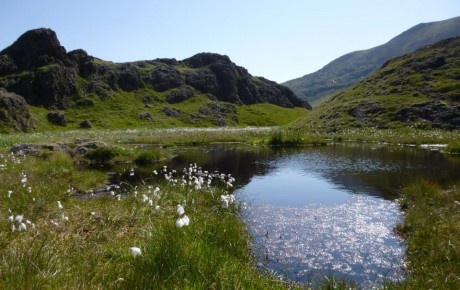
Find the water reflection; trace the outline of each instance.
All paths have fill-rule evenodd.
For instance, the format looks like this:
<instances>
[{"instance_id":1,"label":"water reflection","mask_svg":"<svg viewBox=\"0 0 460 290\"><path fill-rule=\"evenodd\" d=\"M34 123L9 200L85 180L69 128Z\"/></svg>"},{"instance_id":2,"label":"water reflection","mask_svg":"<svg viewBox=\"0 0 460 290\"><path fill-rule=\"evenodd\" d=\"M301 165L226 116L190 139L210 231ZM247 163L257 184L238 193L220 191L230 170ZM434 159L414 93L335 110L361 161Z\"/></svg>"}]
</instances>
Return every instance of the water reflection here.
<instances>
[{"instance_id":1,"label":"water reflection","mask_svg":"<svg viewBox=\"0 0 460 290\"><path fill-rule=\"evenodd\" d=\"M418 178L426 178L445 186L457 183L460 179L460 162L436 152L416 148L392 146L380 146L361 144L341 144L315 148L282 148L252 147L232 144L207 146L202 148L171 148L176 156L166 164L170 168L180 170L195 162L205 170L229 173L237 179L237 196L248 201L244 213L244 220L255 239L257 254L266 267L286 276L290 279L313 283L317 276L330 273L350 279L369 289L386 279L395 280L402 278L404 246L401 240L394 236L392 229L403 217L394 199L399 195L400 188ZM152 171L144 167L146 174Z\"/></svg>"}]
</instances>

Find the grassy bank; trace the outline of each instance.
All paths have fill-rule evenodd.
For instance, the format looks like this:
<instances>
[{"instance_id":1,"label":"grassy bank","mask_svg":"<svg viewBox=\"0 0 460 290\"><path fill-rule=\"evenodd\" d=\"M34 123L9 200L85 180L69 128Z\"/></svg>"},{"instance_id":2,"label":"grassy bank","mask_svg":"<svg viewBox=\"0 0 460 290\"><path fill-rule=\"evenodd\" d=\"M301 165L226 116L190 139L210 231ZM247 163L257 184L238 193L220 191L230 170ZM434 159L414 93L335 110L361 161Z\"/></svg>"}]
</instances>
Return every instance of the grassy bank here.
<instances>
[{"instance_id":1,"label":"grassy bank","mask_svg":"<svg viewBox=\"0 0 460 290\"><path fill-rule=\"evenodd\" d=\"M188 145L198 145L216 142L243 142L253 144L292 145L323 144L327 142L339 142L343 141L358 142L373 142L395 144L412 144L416 145L427 144L449 144L449 151L455 153L459 151L460 135L458 131L433 130L421 130L404 128L400 129L383 130L368 128L357 129L334 132L313 131L308 129L299 128L293 127L248 127L244 128L232 127L206 128L170 128L156 129L146 128L111 130L96 129L86 130L51 131L47 132L2 134L0 140L0 148L9 148L15 144L26 143L47 143L66 142L77 139L86 139L121 145L126 144L156 144L165 146Z\"/></svg>"},{"instance_id":2,"label":"grassy bank","mask_svg":"<svg viewBox=\"0 0 460 290\"><path fill-rule=\"evenodd\" d=\"M58 151L44 157L19 156L3 153L0 159L0 216L0 246L0 288L23 289L40 288L63 289L87 289L92 288L119 289L266 289L287 288L286 284L259 273L253 261L248 244L249 238L237 214L237 205L227 193L233 181L228 175L211 175L193 166L185 172L175 173L163 168L142 186L122 188L112 187L100 198L92 198L91 192L105 182L105 173L89 169L77 169L69 155ZM74 198L85 192L85 198ZM178 212L180 204L184 212Z\"/></svg>"},{"instance_id":3,"label":"grassy bank","mask_svg":"<svg viewBox=\"0 0 460 290\"><path fill-rule=\"evenodd\" d=\"M460 190L458 186L444 190L431 183L423 181L415 183L405 189L402 201L402 207L406 209L404 223L397 227L397 231L407 240L407 260L408 278L397 288L406 289L460 289Z\"/></svg>"}]
</instances>

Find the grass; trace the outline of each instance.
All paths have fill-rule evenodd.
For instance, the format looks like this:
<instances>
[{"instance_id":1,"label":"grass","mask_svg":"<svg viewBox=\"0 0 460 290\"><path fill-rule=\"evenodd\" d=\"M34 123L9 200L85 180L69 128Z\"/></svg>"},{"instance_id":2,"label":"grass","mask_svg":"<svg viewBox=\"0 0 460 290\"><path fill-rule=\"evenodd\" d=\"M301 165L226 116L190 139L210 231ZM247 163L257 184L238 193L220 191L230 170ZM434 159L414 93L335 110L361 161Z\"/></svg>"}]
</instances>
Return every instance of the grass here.
<instances>
[{"instance_id":1,"label":"grass","mask_svg":"<svg viewBox=\"0 0 460 290\"><path fill-rule=\"evenodd\" d=\"M310 135L302 134L301 130L288 130L279 130L273 131L267 143L271 146L281 146L290 147L294 146L315 145L326 145L325 140L318 137L315 138Z\"/></svg>"},{"instance_id":2,"label":"grass","mask_svg":"<svg viewBox=\"0 0 460 290\"><path fill-rule=\"evenodd\" d=\"M0 220L1 234L0 287L20 289L41 288L58 289L62 288L79 289L95 288L124 289L266 289L285 289L288 285L269 276L264 276L255 268L248 244L249 237L237 214L237 204L232 204L229 209L221 206L220 196L227 193L227 186L214 176L208 188L208 178L195 167L196 174L164 172L156 176L152 173L154 181L143 186L114 189L114 196L108 194L101 198L84 200L72 197L78 192L89 192L105 182L105 174L89 169L75 167L70 156L61 152L55 152L44 159L40 157L1 154L2 165L0 173L0 214L4 217ZM176 211L178 204L183 204L191 225L178 229L175 224L178 217ZM132 257L129 247L140 247L142 256ZM28 230L18 231L21 222ZM24 174L28 177L23 186L21 180ZM166 182L163 174L173 177ZM14 191L9 198L6 193L10 190ZM59 209L57 201L62 203L63 209ZM9 215L16 221L9 221ZM22 222L17 217L23 215ZM12 231L13 224L17 230Z\"/></svg>"},{"instance_id":3,"label":"grass","mask_svg":"<svg viewBox=\"0 0 460 290\"><path fill-rule=\"evenodd\" d=\"M407 259L408 278L396 288L408 289L460 289L460 229L459 225L460 215L460 190L458 186L453 186L446 191L427 181L419 181L404 189L404 193L401 203L406 210L404 222L397 227L397 231L406 239L407 245L406 255Z\"/></svg>"}]
</instances>

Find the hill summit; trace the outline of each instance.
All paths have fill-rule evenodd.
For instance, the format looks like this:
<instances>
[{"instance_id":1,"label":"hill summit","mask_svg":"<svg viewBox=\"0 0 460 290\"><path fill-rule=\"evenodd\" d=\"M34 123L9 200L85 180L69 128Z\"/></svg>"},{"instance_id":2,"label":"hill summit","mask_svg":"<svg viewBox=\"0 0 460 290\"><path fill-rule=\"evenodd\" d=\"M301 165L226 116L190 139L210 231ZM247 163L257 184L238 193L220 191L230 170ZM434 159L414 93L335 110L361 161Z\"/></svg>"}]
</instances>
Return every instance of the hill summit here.
<instances>
[{"instance_id":1,"label":"hill summit","mask_svg":"<svg viewBox=\"0 0 460 290\"><path fill-rule=\"evenodd\" d=\"M282 83L294 91L297 95L313 104L321 102L324 98L350 86L367 76L379 68L387 61L393 58L412 52L422 47L448 38L460 36L460 17L456 17L448 20L428 23L422 23L415 26L400 34L384 44L370 49L352 52L342 56L334 60L316 72Z\"/></svg>"}]
</instances>

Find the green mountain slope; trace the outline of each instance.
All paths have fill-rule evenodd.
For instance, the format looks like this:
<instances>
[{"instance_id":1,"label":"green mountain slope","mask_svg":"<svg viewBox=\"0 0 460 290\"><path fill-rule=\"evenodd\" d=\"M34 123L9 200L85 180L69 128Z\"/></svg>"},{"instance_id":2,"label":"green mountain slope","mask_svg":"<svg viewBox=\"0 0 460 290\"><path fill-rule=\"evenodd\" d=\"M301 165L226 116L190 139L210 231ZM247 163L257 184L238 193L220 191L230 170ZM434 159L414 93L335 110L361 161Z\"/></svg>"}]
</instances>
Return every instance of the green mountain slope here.
<instances>
[{"instance_id":1,"label":"green mountain slope","mask_svg":"<svg viewBox=\"0 0 460 290\"><path fill-rule=\"evenodd\" d=\"M261 77L254 77L244 68L233 63L228 56L211 53L201 53L180 61L173 59L158 59L124 63L116 63L105 61L89 55L81 49L68 52L61 45L54 31L42 28L29 31L20 36L13 44L0 52L0 130L6 131L10 128L17 130L44 130L95 126L99 128L194 126L211 126L282 125L307 112L311 107L307 102L300 99L288 88Z\"/></svg>"},{"instance_id":2,"label":"green mountain slope","mask_svg":"<svg viewBox=\"0 0 460 290\"><path fill-rule=\"evenodd\" d=\"M380 69L348 89L336 94L329 100L314 109L312 113L296 125L305 127L312 127L329 131L334 131L352 127L372 127L383 128L408 127L429 128L460 129L460 38L451 38L422 48L413 53L407 54L389 61Z\"/></svg>"},{"instance_id":3,"label":"green mountain slope","mask_svg":"<svg viewBox=\"0 0 460 290\"><path fill-rule=\"evenodd\" d=\"M365 50L353 52L340 57L331 62L318 71L293 80L288 81L282 84L292 89L300 98L307 100L312 104L318 104L327 96L337 92L354 84L382 66L388 60L416 50L421 47L447 38L460 36L460 17L456 17L448 20L443 21L419 24L413 27L380 46Z\"/></svg>"}]
</instances>

